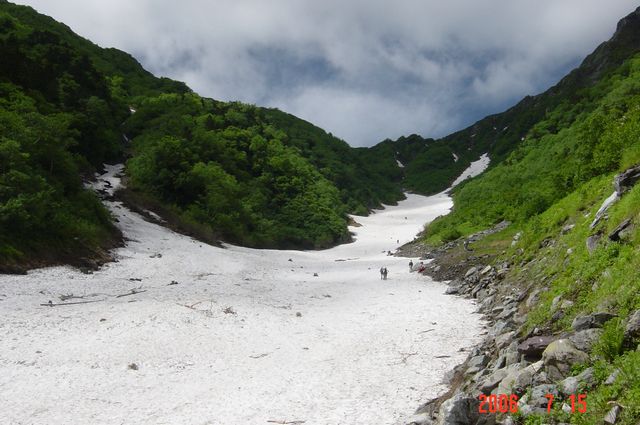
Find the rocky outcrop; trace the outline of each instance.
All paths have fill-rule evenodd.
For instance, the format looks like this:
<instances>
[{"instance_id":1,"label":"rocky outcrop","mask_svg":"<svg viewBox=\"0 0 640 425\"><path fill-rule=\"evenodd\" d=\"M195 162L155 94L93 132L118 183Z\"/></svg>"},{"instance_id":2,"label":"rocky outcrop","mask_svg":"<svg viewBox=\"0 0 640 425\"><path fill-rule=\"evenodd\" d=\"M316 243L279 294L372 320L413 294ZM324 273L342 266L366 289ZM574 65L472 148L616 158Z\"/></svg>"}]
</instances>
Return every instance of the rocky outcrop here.
<instances>
[{"instance_id":1,"label":"rocky outcrop","mask_svg":"<svg viewBox=\"0 0 640 425\"><path fill-rule=\"evenodd\" d=\"M578 316L573 320L572 325L572 330L579 331L592 328L600 328L608 321L617 316L606 312L598 312L588 315Z\"/></svg>"},{"instance_id":2,"label":"rocky outcrop","mask_svg":"<svg viewBox=\"0 0 640 425\"><path fill-rule=\"evenodd\" d=\"M614 187L617 194L621 196L627 191L635 185L640 179L640 164L629 168L623 172L619 174L614 177Z\"/></svg>"}]
</instances>

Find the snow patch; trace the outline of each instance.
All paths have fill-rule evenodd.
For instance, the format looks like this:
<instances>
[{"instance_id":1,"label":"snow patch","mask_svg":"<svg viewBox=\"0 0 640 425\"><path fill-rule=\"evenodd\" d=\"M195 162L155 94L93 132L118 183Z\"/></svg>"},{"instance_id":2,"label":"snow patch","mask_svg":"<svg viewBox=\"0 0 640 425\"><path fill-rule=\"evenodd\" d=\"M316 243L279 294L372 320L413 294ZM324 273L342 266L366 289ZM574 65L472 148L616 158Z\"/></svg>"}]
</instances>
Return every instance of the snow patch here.
<instances>
[{"instance_id":1,"label":"snow patch","mask_svg":"<svg viewBox=\"0 0 640 425\"><path fill-rule=\"evenodd\" d=\"M472 162L468 168L453 182L451 186L452 188L456 186L466 179L477 176L485 170L488 166L491 160L485 152L477 161Z\"/></svg>"},{"instance_id":2,"label":"snow patch","mask_svg":"<svg viewBox=\"0 0 640 425\"><path fill-rule=\"evenodd\" d=\"M454 162L458 162L459 158L455 153L452 153L453 159L454 157Z\"/></svg>"},{"instance_id":3,"label":"snow patch","mask_svg":"<svg viewBox=\"0 0 640 425\"><path fill-rule=\"evenodd\" d=\"M400 161L396 159L397 165L402 168L404 168L404 166Z\"/></svg>"},{"instance_id":4,"label":"snow patch","mask_svg":"<svg viewBox=\"0 0 640 425\"><path fill-rule=\"evenodd\" d=\"M106 202L127 238L127 246L113 252L118 260L89 275L68 267L42 268L25 275L0 275L0 334L4 343L0 344L0 423L60 424L77 423L263 424L272 421L304 421L308 425L405 423L419 404L444 392L443 375L467 355L459 350L479 342L480 320L471 301L444 295L445 286L408 271L408 259L387 256L385 252L413 239L426 222L448 212L453 203L445 193L429 197L408 194L406 200L369 216L356 218L363 227L351 228L357 241L319 252L258 250L229 245L224 248L212 247L149 222L117 202ZM121 166L108 166L91 186L112 193L120 184ZM61 296L72 296L95 302L54 307L39 306L49 300L62 304ZM389 280L381 281L378 271L383 265L389 269Z\"/></svg>"}]
</instances>

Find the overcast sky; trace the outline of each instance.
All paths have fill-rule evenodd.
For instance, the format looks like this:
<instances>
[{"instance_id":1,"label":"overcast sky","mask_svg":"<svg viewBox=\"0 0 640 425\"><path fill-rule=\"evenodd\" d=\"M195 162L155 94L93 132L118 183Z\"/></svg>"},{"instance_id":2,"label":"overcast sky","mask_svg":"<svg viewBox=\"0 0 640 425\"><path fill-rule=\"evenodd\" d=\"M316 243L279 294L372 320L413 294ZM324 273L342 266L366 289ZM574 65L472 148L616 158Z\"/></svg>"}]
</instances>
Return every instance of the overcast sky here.
<instances>
[{"instance_id":1,"label":"overcast sky","mask_svg":"<svg viewBox=\"0 0 640 425\"><path fill-rule=\"evenodd\" d=\"M414 133L437 138L464 127L489 114L502 111L526 95L544 91L574 67L599 44L613 34L617 21L632 11L639 3L629 0L303 0L19 0L69 25L74 31L104 47L116 47L131 53L152 73L181 80L203 96L276 107L310 121L355 146L370 146L384 139Z\"/></svg>"}]
</instances>

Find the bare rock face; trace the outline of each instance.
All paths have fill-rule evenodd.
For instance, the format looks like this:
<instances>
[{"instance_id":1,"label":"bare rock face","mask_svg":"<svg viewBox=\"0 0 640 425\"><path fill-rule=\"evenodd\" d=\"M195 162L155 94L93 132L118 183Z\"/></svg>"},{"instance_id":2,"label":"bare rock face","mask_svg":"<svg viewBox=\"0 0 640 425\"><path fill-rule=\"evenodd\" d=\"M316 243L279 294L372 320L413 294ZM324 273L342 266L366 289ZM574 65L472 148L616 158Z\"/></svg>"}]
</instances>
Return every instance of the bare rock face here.
<instances>
[{"instance_id":1,"label":"bare rock face","mask_svg":"<svg viewBox=\"0 0 640 425\"><path fill-rule=\"evenodd\" d=\"M614 181L614 186L617 193L621 195L635 185L640 179L640 165L636 165L615 176Z\"/></svg>"},{"instance_id":2,"label":"bare rock face","mask_svg":"<svg viewBox=\"0 0 640 425\"><path fill-rule=\"evenodd\" d=\"M559 339L551 343L544 351L542 355L542 359L544 364L545 370L551 380L560 380L569 375L572 365L579 363L585 363L589 360L589 356L585 353L577 349L571 341L567 339Z\"/></svg>"}]
</instances>

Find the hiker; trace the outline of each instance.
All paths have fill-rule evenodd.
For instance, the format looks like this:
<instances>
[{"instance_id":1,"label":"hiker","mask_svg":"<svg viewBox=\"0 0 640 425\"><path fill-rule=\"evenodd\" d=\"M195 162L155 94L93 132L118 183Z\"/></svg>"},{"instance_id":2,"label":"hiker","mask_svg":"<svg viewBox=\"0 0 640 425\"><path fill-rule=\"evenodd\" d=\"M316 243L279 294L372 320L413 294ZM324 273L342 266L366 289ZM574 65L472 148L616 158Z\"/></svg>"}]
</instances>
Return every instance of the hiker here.
<instances>
[{"instance_id":1,"label":"hiker","mask_svg":"<svg viewBox=\"0 0 640 425\"><path fill-rule=\"evenodd\" d=\"M391 251L387 251L387 256L391 256L392 255Z\"/></svg>"},{"instance_id":2,"label":"hiker","mask_svg":"<svg viewBox=\"0 0 640 425\"><path fill-rule=\"evenodd\" d=\"M413 262L411 259L409 263L409 268L410 272L414 270L412 270L413 268Z\"/></svg>"},{"instance_id":3,"label":"hiker","mask_svg":"<svg viewBox=\"0 0 640 425\"><path fill-rule=\"evenodd\" d=\"M383 279L386 280L387 280L387 277L388 271L386 267L384 267L383 272Z\"/></svg>"},{"instance_id":4,"label":"hiker","mask_svg":"<svg viewBox=\"0 0 640 425\"><path fill-rule=\"evenodd\" d=\"M422 261L421 261L418 268L418 272L422 273L426 268L426 267Z\"/></svg>"},{"instance_id":5,"label":"hiker","mask_svg":"<svg viewBox=\"0 0 640 425\"><path fill-rule=\"evenodd\" d=\"M384 277L384 267L381 267L380 271L380 275L382 281Z\"/></svg>"}]
</instances>

